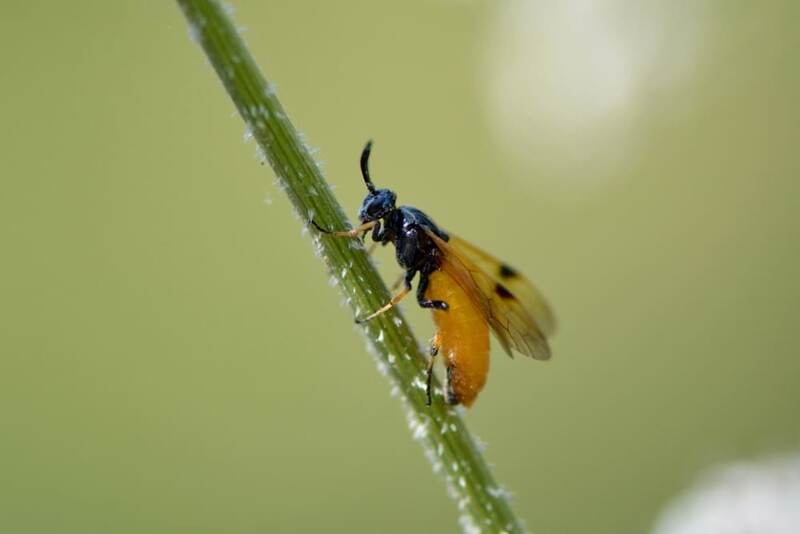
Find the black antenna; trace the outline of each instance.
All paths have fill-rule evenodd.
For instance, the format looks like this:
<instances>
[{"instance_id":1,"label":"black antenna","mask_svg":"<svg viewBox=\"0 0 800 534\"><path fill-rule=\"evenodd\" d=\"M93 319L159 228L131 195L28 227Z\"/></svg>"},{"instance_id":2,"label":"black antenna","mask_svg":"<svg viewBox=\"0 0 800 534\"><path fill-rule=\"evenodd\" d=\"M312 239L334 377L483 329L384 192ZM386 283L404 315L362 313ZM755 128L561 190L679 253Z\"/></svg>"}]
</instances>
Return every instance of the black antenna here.
<instances>
[{"instance_id":1,"label":"black antenna","mask_svg":"<svg viewBox=\"0 0 800 534\"><path fill-rule=\"evenodd\" d=\"M375 193L376 189L372 182L369 174L368 163L369 156L371 151L372 142L370 139L366 144L362 152L360 163L361 170L364 181L370 193Z\"/></svg>"}]
</instances>

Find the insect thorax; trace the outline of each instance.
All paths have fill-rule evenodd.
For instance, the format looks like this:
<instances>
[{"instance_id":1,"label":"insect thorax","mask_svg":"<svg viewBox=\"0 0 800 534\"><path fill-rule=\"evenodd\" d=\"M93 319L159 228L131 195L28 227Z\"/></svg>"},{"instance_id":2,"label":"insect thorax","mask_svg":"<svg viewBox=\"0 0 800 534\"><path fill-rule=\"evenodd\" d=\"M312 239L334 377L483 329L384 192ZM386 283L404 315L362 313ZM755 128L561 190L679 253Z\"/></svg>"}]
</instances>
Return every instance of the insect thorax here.
<instances>
[{"instance_id":1,"label":"insect thorax","mask_svg":"<svg viewBox=\"0 0 800 534\"><path fill-rule=\"evenodd\" d=\"M448 235L438 228L431 218L416 208L405 206L400 206L385 221L388 231L393 234L397 261L402 268L415 270L428 274L439 268L440 250L427 234L426 230L433 232L446 240Z\"/></svg>"}]
</instances>

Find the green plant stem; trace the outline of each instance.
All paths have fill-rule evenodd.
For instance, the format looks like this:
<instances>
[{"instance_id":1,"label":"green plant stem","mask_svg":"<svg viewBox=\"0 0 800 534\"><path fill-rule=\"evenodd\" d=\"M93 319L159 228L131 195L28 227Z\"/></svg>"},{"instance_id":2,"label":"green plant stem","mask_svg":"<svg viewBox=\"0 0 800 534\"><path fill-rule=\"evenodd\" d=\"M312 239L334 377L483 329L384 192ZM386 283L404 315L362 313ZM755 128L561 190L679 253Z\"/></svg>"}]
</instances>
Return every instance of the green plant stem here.
<instances>
[{"instance_id":1,"label":"green plant stem","mask_svg":"<svg viewBox=\"0 0 800 534\"><path fill-rule=\"evenodd\" d=\"M462 419L437 396L432 406L427 407L424 381L427 359L404 319L395 309L367 323L363 327L379 367L390 379L398 396L406 408L413 437L421 443L434 470L442 475L458 505L464 529L494 532L522 532L522 527L509 506L506 493L497 485ZM237 109L301 218L307 222L312 216L321 226L334 229L349 228L348 221L304 143L289 120L272 89L258 68L228 16L216 0L177 0L188 22L192 37L200 44ZM321 235L310 228L315 243L356 315L377 309L391 297L359 241Z\"/></svg>"}]
</instances>

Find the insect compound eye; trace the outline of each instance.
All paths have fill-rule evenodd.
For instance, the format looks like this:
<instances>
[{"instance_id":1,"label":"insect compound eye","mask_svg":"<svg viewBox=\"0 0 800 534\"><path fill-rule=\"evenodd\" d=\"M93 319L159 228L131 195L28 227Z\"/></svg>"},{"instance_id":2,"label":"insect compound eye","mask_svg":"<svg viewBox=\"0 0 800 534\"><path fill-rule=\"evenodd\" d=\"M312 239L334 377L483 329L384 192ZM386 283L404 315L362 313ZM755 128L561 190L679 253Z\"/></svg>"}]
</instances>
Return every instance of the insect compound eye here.
<instances>
[{"instance_id":1,"label":"insect compound eye","mask_svg":"<svg viewBox=\"0 0 800 534\"><path fill-rule=\"evenodd\" d=\"M380 218L380 205L374 197L368 197L364 202L364 203L359 211L358 217L362 222L373 221Z\"/></svg>"}]
</instances>

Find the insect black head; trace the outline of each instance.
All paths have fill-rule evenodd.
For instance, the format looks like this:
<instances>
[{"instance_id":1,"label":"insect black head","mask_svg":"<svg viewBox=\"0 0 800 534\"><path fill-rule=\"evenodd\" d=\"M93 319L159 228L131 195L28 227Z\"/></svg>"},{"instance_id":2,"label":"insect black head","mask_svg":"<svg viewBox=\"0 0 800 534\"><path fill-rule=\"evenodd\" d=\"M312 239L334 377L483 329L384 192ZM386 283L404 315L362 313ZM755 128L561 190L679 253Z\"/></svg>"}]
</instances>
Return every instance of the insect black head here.
<instances>
[{"instance_id":1,"label":"insect black head","mask_svg":"<svg viewBox=\"0 0 800 534\"><path fill-rule=\"evenodd\" d=\"M360 163L363 178L368 190L368 193L363 202L358 214L358 218L362 223L374 221L382 219L395 209L396 195L394 192L388 189L376 189L370 178L368 164L372 142L368 141L362 152Z\"/></svg>"}]
</instances>

